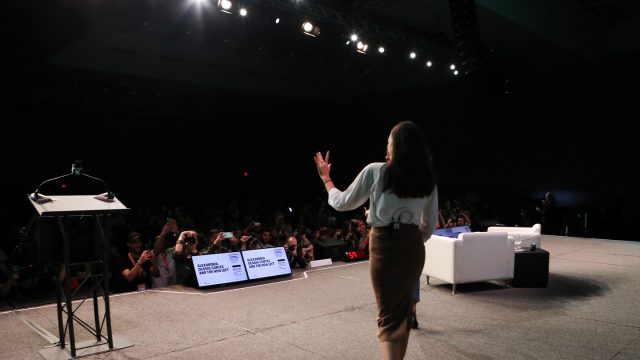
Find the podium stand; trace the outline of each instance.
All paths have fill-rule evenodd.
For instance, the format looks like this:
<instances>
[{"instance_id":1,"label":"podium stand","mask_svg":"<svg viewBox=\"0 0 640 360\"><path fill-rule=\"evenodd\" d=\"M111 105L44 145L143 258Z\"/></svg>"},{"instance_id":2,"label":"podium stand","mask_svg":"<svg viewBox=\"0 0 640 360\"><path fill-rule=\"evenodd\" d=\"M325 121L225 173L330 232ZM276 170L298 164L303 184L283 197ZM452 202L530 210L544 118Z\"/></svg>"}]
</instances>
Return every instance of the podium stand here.
<instances>
[{"instance_id":1,"label":"podium stand","mask_svg":"<svg viewBox=\"0 0 640 360\"><path fill-rule=\"evenodd\" d=\"M104 195L77 195L43 196L28 198L41 217L50 217L55 219L61 233L62 243L62 252L61 259L56 259L62 268L56 271L57 318L58 322L59 341L56 347L44 348L38 352L46 359L67 359L101 353L133 346L133 344L123 339L115 338L112 333L109 300L109 269L108 265L111 245L106 232L109 228L110 215L126 212L130 210L114 197L108 197ZM102 259L95 259L91 261L71 262L70 249L69 221L71 217L90 217L98 230L102 255ZM72 301L75 296L87 282L91 282L91 294L93 306L93 318L94 326L78 317L75 312L88 299L86 295L74 310ZM82 265L91 270L72 294L71 284L71 267ZM89 332L96 339L81 342L76 345L74 324L78 324ZM104 316L100 319L99 303L98 298L102 296L104 303ZM68 350L66 341L68 335Z\"/></svg>"}]
</instances>

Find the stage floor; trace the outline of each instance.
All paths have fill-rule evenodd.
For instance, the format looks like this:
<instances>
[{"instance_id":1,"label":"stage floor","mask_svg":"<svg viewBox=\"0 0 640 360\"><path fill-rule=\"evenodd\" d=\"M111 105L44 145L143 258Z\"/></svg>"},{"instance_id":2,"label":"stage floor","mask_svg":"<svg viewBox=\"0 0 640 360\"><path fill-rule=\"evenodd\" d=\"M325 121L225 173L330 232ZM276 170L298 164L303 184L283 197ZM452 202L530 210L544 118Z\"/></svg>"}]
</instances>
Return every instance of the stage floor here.
<instances>
[{"instance_id":1,"label":"stage floor","mask_svg":"<svg viewBox=\"0 0 640 360\"><path fill-rule=\"evenodd\" d=\"M418 305L419 330L412 330L406 359L640 359L640 242L545 236L542 243L551 256L548 288L514 288L491 282L458 285L456 295L451 295L451 287L432 278L429 286L422 280L421 301ZM293 277L241 286L224 287L201 291L177 286L159 290L114 295L110 297L113 334L134 344L128 348L92 356L101 359L136 359L140 358L177 359L380 359L376 335L376 306L369 279L368 261L352 263L335 263L328 267L296 271ZM54 304L0 313L0 359L40 359L39 351L54 342L57 331L57 318ZM92 321L92 309L87 302L78 312L81 318ZM76 325L76 341L89 340L91 335Z\"/></svg>"}]
</instances>

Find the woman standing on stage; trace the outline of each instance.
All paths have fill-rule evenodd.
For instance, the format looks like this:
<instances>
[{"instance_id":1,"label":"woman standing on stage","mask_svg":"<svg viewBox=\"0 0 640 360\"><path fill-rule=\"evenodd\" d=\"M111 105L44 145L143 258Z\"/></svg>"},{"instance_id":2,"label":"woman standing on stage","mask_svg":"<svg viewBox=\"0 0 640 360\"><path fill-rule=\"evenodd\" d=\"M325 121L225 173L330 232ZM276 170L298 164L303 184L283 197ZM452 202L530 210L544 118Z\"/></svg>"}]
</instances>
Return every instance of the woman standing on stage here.
<instances>
[{"instance_id":1,"label":"woman standing on stage","mask_svg":"<svg viewBox=\"0 0 640 360\"><path fill-rule=\"evenodd\" d=\"M366 166L345 191L339 191L330 178L329 150L324 158L319 151L314 158L319 175L328 193L328 204L338 211L354 210L370 199L370 206L367 222L372 225L369 247L370 251L370 274L378 308L378 335L383 359L403 359L406 352L412 316L413 291L423 269L425 254L423 242L430 237L438 221L438 199L431 157L424 135L417 125L408 121L403 121L394 126L388 138L386 163L373 163Z\"/></svg>"}]
</instances>

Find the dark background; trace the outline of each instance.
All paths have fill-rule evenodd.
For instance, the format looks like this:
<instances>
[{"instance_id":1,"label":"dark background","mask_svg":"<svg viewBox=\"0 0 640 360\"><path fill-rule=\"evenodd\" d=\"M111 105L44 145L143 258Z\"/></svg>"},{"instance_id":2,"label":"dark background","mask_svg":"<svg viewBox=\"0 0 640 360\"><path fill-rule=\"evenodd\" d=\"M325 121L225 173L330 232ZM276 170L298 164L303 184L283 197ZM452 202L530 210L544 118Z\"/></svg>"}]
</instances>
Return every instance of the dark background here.
<instances>
[{"instance_id":1,"label":"dark background","mask_svg":"<svg viewBox=\"0 0 640 360\"><path fill-rule=\"evenodd\" d=\"M410 40L393 42L387 37L387 53L358 55L343 40L349 29L326 18L320 38L313 39L298 32L298 19L313 13L299 9L280 10L271 2L250 1L250 15L245 19L220 14L213 7L199 8L186 2L111 2L51 1L44 4L5 4L3 73L2 210L4 241L9 242L17 227L25 225L35 213L25 196L46 179L68 173L74 160L84 160L86 173L105 179L121 201L133 208L250 198L268 201L283 198L300 201L324 196L312 159L316 151L331 150L332 174L338 188L345 188L366 163L383 161L389 129L400 120L413 120L423 128L433 151L441 195L462 198L504 209L493 220L513 225L519 205L531 206L550 190L570 216L587 212L599 220L597 236L635 240L629 229L639 221L636 123L638 99L638 49L619 39L637 38L637 27L625 25L638 18L637 4L625 1L575 1L577 12L564 12L562 24L588 24L599 19L602 35L585 30L586 38L606 42L592 47L571 39L560 41L553 31L533 32L536 13L525 23L484 1L476 2L476 16L470 16L469 47L460 49L451 4L465 2L429 1L416 5L416 1L315 1L320 5L383 27L405 34ZM430 69L396 54L422 45L438 65ZM428 6L435 6L441 15L438 27L432 23ZM457 62L462 73L454 77L445 64ZM282 16L282 27L273 27L273 16ZM551 20L561 19L550 9ZM383 39L392 32L377 33ZM611 37L625 30L624 37Z\"/></svg>"}]
</instances>

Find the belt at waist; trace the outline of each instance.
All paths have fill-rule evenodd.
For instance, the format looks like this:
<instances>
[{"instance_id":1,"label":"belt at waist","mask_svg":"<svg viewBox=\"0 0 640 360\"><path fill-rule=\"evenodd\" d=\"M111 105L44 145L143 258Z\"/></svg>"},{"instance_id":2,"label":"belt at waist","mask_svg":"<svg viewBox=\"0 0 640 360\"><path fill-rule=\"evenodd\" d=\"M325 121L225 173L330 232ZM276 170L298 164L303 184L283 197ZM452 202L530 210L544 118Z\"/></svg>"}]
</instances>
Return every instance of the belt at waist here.
<instances>
[{"instance_id":1,"label":"belt at waist","mask_svg":"<svg viewBox=\"0 0 640 360\"><path fill-rule=\"evenodd\" d=\"M383 226L374 226L373 228L377 230L387 230L402 229L406 229L419 228L419 226L415 224L414 224L395 223L397 224L391 224Z\"/></svg>"}]
</instances>

